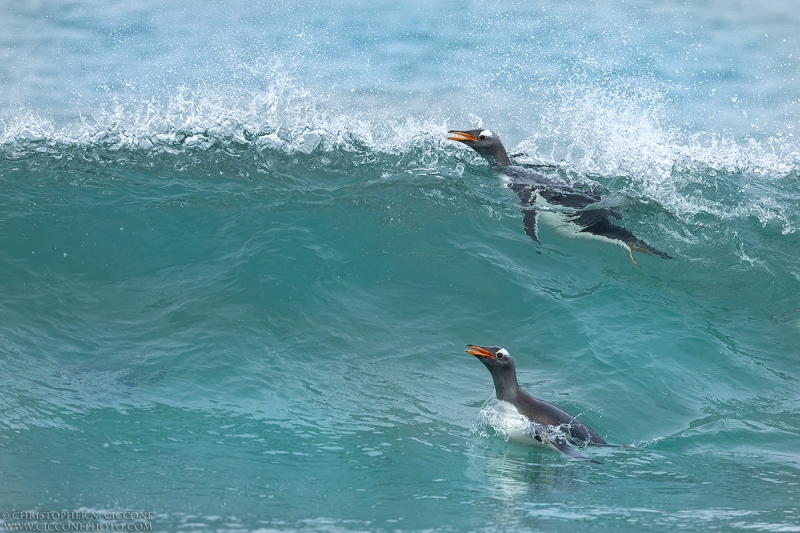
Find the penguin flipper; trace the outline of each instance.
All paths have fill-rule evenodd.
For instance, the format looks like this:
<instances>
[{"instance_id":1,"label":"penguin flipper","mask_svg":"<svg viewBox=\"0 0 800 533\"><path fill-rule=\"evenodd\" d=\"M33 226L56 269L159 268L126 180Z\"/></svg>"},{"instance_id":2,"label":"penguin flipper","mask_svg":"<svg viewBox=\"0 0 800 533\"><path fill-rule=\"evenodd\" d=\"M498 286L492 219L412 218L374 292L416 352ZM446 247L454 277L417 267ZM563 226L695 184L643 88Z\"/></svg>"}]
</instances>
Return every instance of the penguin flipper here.
<instances>
[{"instance_id":1,"label":"penguin flipper","mask_svg":"<svg viewBox=\"0 0 800 533\"><path fill-rule=\"evenodd\" d=\"M541 243L538 238L537 229L537 219L538 215L535 209L529 208L524 210L523 223L525 229L525 233L534 241L538 244L542 244Z\"/></svg>"},{"instance_id":2,"label":"penguin flipper","mask_svg":"<svg viewBox=\"0 0 800 533\"><path fill-rule=\"evenodd\" d=\"M549 436L540 433L543 442L544 442L563 454L580 461L592 461L591 459L585 456L569 444L563 436L557 435Z\"/></svg>"},{"instance_id":3,"label":"penguin flipper","mask_svg":"<svg viewBox=\"0 0 800 533\"><path fill-rule=\"evenodd\" d=\"M513 182L506 185L516 193L520 201L523 212L523 224L525 229L525 233L537 244L541 244L538 238L537 229L537 222L538 214L535 210L537 193L537 188L530 184L517 182Z\"/></svg>"}]
</instances>

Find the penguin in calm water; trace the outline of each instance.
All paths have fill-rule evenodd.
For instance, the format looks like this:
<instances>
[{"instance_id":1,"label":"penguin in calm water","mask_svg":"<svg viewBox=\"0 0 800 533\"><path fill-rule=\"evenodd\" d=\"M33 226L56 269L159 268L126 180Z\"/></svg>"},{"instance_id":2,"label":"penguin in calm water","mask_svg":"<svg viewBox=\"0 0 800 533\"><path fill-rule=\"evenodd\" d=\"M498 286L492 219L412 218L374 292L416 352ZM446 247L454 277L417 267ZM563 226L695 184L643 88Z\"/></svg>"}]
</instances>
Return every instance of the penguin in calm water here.
<instances>
[{"instance_id":1,"label":"penguin in calm water","mask_svg":"<svg viewBox=\"0 0 800 533\"><path fill-rule=\"evenodd\" d=\"M460 142L470 147L487 160L494 170L508 177L507 186L515 192L520 200L524 214L523 221L526 234L540 244L537 231L537 221L540 217L543 222L554 228L557 233L570 237L598 240L620 245L627 250L633 263L638 265L633 256L633 250L654 254L669 260L669 255L645 243L624 227L612 223L610 218L621 219L621 215L612 208L596 205L602 198L598 195L577 190L559 177L544 175L512 164L500 139L489 129L451 130L447 139Z\"/></svg>"},{"instance_id":2,"label":"penguin in calm water","mask_svg":"<svg viewBox=\"0 0 800 533\"><path fill-rule=\"evenodd\" d=\"M494 382L499 411L508 415L524 416L530 424L517 434L509 434L509 440L524 443L527 438L533 444L547 445L572 458L585 461L590 460L572 446L596 445L607 446L609 445L593 430L570 414L555 406L532 396L518 386L514 361L507 350L497 346L483 347L470 344L466 352L477 357L489 369Z\"/></svg>"}]
</instances>

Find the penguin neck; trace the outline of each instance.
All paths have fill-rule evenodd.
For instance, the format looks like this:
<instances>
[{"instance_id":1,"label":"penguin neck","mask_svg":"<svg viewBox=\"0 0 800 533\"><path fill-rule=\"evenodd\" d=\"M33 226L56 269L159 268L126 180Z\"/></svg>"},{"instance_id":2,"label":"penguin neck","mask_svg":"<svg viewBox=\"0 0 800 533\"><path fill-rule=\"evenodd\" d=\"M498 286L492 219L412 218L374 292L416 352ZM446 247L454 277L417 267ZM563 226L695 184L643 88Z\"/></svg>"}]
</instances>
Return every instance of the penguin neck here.
<instances>
[{"instance_id":1,"label":"penguin neck","mask_svg":"<svg viewBox=\"0 0 800 533\"><path fill-rule=\"evenodd\" d=\"M511 162L504 148L503 148L499 162L502 166L506 167L511 166Z\"/></svg>"},{"instance_id":2,"label":"penguin neck","mask_svg":"<svg viewBox=\"0 0 800 533\"><path fill-rule=\"evenodd\" d=\"M509 167L511 163L506 151L505 151L504 147L500 146L498 151L494 153L484 156L494 170L499 171L504 168Z\"/></svg>"},{"instance_id":3,"label":"penguin neck","mask_svg":"<svg viewBox=\"0 0 800 533\"><path fill-rule=\"evenodd\" d=\"M490 165L494 169L499 171L500 169L511 166L511 162L504 147L501 143L491 146L473 147Z\"/></svg>"},{"instance_id":4,"label":"penguin neck","mask_svg":"<svg viewBox=\"0 0 800 533\"><path fill-rule=\"evenodd\" d=\"M499 400L515 404L520 391L515 372L491 372L495 387L496 397Z\"/></svg>"}]
</instances>

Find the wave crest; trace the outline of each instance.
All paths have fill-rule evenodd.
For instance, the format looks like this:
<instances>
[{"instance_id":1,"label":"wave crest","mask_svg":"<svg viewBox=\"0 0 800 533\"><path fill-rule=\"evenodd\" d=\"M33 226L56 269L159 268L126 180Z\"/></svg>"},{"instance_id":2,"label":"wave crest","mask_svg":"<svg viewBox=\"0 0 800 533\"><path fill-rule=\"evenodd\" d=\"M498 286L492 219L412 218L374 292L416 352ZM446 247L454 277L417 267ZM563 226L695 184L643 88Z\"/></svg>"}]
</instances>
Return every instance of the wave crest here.
<instances>
[{"instance_id":1,"label":"wave crest","mask_svg":"<svg viewBox=\"0 0 800 533\"><path fill-rule=\"evenodd\" d=\"M695 222L708 215L718 220L755 216L763 226L777 220L783 233L793 233L800 225L800 221L783 208L796 193L797 178L800 174L800 148L792 136L778 133L759 139L750 136L738 140L731 132L695 131L669 123L671 104L666 92L639 87L566 86L559 92L560 96L548 111L539 131L519 144L519 148L535 159L556 160L631 196L655 201L679 219Z\"/></svg>"},{"instance_id":2,"label":"wave crest","mask_svg":"<svg viewBox=\"0 0 800 533\"><path fill-rule=\"evenodd\" d=\"M257 91L215 87L179 88L165 97L144 99L116 97L102 104L92 114L64 127L58 127L49 119L26 110L0 119L0 149L7 156L18 158L42 152L57 155L82 150L103 150L109 152L137 152L153 155L163 153L180 154L188 151L253 147L260 151L305 155L339 151L354 153L366 152L396 154L406 151L437 147L445 135L446 126L407 118L382 121L378 124L333 103L329 97L299 86L277 63L266 78L263 89Z\"/></svg>"},{"instance_id":3,"label":"wave crest","mask_svg":"<svg viewBox=\"0 0 800 533\"><path fill-rule=\"evenodd\" d=\"M213 86L174 89L162 98L116 97L104 102L90 115L63 127L28 110L0 119L0 156L15 159L37 156L150 164L154 159L173 158L172 166L183 169L210 161L204 154L224 154L237 159L252 158L257 171L270 172L276 164L290 168L296 161L307 167L346 171L365 166L379 174L403 172L461 175L468 160L484 166L478 157L446 140L446 119L381 116L380 110L348 108L330 96L302 87L278 62L264 72L263 85L259 90ZM710 216L713 220L754 217L763 225L777 222L783 234L796 232L800 222L794 210L800 166L800 149L791 136L774 135L760 139L736 139L730 132L693 132L670 124L670 102L666 92L644 87L611 87L567 85L558 89L558 96L545 111L540 123L530 127L536 132L516 146L534 161L551 160L575 173L578 180L604 184L608 189L657 204L682 221L695 224Z\"/></svg>"}]
</instances>

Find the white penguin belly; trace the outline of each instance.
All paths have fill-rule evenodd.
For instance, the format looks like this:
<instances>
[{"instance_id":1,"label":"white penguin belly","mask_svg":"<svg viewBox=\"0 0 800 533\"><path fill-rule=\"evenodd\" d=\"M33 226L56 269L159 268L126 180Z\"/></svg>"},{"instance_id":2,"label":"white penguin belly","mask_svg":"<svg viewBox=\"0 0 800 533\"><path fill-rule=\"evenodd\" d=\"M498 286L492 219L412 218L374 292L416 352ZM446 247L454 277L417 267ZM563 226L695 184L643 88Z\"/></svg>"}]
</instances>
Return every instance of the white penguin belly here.
<instances>
[{"instance_id":1,"label":"white penguin belly","mask_svg":"<svg viewBox=\"0 0 800 533\"><path fill-rule=\"evenodd\" d=\"M488 402L484 407L483 412L486 422L507 441L518 445L535 446L547 446L534 438L534 433L532 425L528 418L518 412L514 405L498 399L493 405Z\"/></svg>"},{"instance_id":2,"label":"white penguin belly","mask_svg":"<svg viewBox=\"0 0 800 533\"><path fill-rule=\"evenodd\" d=\"M538 221L552 228L556 234L564 237L577 239L594 240L618 245L629 251L629 246L625 243L619 240L606 237L587 232L582 232L580 226L573 223L568 220L568 213L557 206L552 205L545 199L541 195L537 195L535 203L537 207Z\"/></svg>"}]
</instances>

